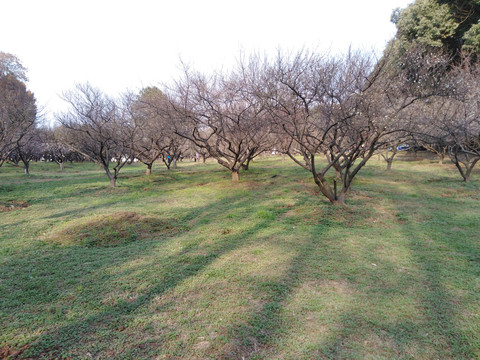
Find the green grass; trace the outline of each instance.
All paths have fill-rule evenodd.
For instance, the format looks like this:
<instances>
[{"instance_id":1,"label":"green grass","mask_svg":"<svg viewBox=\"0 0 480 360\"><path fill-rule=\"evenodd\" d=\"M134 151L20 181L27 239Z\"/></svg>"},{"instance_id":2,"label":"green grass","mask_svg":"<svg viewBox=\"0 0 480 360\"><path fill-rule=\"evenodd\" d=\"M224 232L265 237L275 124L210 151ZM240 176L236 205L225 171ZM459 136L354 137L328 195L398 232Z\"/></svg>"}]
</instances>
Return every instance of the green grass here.
<instances>
[{"instance_id":1,"label":"green grass","mask_svg":"<svg viewBox=\"0 0 480 360\"><path fill-rule=\"evenodd\" d=\"M290 162L277 159L258 159L235 185L229 173L216 164L183 163L175 170L154 169L153 176L145 177L143 166L133 165L123 169L115 189L110 188L106 175L94 164L72 164L62 173L52 164L32 164L29 178L19 168L0 167L0 357L48 359L480 359L480 172L473 173L473 184L463 184L453 165L439 165L430 160L412 161L401 157L387 174L382 163L373 160L359 175L345 207L332 207L318 192L309 173Z\"/></svg>"}]
</instances>

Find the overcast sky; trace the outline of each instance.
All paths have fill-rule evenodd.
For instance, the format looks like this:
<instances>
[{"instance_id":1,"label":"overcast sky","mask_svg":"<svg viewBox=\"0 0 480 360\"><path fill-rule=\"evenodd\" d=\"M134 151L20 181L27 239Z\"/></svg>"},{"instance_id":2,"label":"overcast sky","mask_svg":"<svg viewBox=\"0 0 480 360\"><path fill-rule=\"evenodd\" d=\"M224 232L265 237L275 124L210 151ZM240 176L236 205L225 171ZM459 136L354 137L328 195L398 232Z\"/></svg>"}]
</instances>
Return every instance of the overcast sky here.
<instances>
[{"instance_id":1,"label":"overcast sky","mask_svg":"<svg viewBox=\"0 0 480 360\"><path fill-rule=\"evenodd\" d=\"M389 22L393 8L406 6L413 0L339 0L335 1L319 0L196 0L155 1L151 0L2 0L1 4L0 31L0 51L15 54L28 69L29 87L35 94L40 105L44 107L49 118L66 106L59 96L77 83L88 82L112 95L116 95L128 89L135 91L145 86L168 82L177 76L180 57L195 68L204 71L231 66L242 50L247 54L254 51L273 53L279 48L294 51L303 47L336 53L347 50L350 45L355 49L374 50L380 53L387 41L393 37L396 28Z\"/></svg>"}]
</instances>

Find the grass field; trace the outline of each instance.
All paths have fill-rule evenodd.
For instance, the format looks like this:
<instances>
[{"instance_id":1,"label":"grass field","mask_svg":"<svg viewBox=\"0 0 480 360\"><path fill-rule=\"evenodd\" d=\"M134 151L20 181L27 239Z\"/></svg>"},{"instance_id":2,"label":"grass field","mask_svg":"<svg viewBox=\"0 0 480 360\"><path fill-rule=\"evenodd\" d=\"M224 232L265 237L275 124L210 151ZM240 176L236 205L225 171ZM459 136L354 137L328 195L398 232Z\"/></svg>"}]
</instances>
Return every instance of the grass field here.
<instances>
[{"instance_id":1,"label":"grass field","mask_svg":"<svg viewBox=\"0 0 480 360\"><path fill-rule=\"evenodd\" d=\"M131 165L121 172L117 188L110 188L107 176L94 164L72 164L62 174L54 164L31 164L31 177L24 176L20 168L0 167L0 358L82 359L480 359L480 172L474 172L472 184L463 184L452 164L439 165L430 160L394 162L392 172L384 172L384 163L372 161L359 175L345 207L333 207L320 195L308 173L291 162L278 159L258 159L235 185L229 173L216 164L181 163L178 169L168 171L157 167L149 178L141 165Z\"/></svg>"}]
</instances>

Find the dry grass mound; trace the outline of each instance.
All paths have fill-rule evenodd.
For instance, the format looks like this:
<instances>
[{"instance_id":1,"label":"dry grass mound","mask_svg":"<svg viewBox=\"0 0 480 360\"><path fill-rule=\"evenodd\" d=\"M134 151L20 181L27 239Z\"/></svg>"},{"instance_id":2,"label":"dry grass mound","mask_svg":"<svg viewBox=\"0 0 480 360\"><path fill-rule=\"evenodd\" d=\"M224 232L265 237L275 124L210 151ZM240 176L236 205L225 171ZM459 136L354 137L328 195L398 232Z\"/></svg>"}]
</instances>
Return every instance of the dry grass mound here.
<instances>
[{"instance_id":1,"label":"dry grass mound","mask_svg":"<svg viewBox=\"0 0 480 360\"><path fill-rule=\"evenodd\" d=\"M114 246L139 240L165 236L172 236L184 229L176 220L149 217L133 212L116 212L111 214L85 218L68 223L53 232L50 237L52 241L66 245L80 245L88 247L105 247Z\"/></svg>"},{"instance_id":2,"label":"dry grass mound","mask_svg":"<svg viewBox=\"0 0 480 360\"><path fill-rule=\"evenodd\" d=\"M26 201L10 201L6 203L0 203L0 212L6 212L14 210L22 209L26 208L30 206Z\"/></svg>"}]
</instances>

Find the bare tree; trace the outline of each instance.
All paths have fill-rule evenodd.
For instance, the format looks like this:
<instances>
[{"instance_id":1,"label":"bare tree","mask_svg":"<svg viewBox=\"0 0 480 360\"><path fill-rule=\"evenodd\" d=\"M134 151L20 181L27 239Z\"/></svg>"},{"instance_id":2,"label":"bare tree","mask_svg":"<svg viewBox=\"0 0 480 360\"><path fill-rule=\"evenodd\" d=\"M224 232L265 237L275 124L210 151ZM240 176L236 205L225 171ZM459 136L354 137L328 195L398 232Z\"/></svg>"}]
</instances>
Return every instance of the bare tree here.
<instances>
[{"instance_id":1,"label":"bare tree","mask_svg":"<svg viewBox=\"0 0 480 360\"><path fill-rule=\"evenodd\" d=\"M72 161L81 159L83 156L73 150L66 144L68 135L65 127L61 126L58 126L52 129L48 128L42 129L41 135L42 141L44 145L43 158L47 161L56 162L59 166L62 172L67 161Z\"/></svg>"},{"instance_id":2,"label":"bare tree","mask_svg":"<svg viewBox=\"0 0 480 360\"><path fill-rule=\"evenodd\" d=\"M205 148L197 146L194 143L190 142L190 144L187 144L188 150L191 154L195 162L199 162L201 157L203 163L207 162L206 161L210 156L208 152Z\"/></svg>"},{"instance_id":3,"label":"bare tree","mask_svg":"<svg viewBox=\"0 0 480 360\"><path fill-rule=\"evenodd\" d=\"M142 90L138 96L130 96L129 105L130 113L134 124L136 128L135 137L132 144L137 158L147 166L146 174L150 175L153 164L156 160L161 159L169 170L173 163L174 168L177 162L186 148L186 139L176 134L176 129L182 126L174 124L175 119L169 111L170 104L166 95L159 89L155 87L149 87Z\"/></svg>"},{"instance_id":4,"label":"bare tree","mask_svg":"<svg viewBox=\"0 0 480 360\"><path fill-rule=\"evenodd\" d=\"M37 161L41 159L44 151L45 145L42 138L42 130L35 128L29 128L29 129L22 138L17 141L15 147L9 155L11 159L16 159L15 162L16 163L22 162L25 174L26 175L30 175L30 163L32 160Z\"/></svg>"},{"instance_id":5,"label":"bare tree","mask_svg":"<svg viewBox=\"0 0 480 360\"><path fill-rule=\"evenodd\" d=\"M153 164L161 156L163 149L164 132L162 130L162 124L152 104L157 103L163 94L157 88L145 88L138 95L128 94L124 96L124 102L132 120L132 123L136 130L134 133L135 135L131 144L132 149L135 153L135 157L141 162L147 166L146 175L151 175Z\"/></svg>"},{"instance_id":6,"label":"bare tree","mask_svg":"<svg viewBox=\"0 0 480 360\"><path fill-rule=\"evenodd\" d=\"M286 154L296 163L312 173L314 181L322 193L333 204L343 204L354 178L375 152L394 138L405 131L401 119L400 113L418 98L403 90L400 76L388 72L388 56L375 63L372 57L357 53L349 53L344 56L335 58L319 54L301 52L292 57L279 55L265 78L269 85L263 96L268 102L272 119L292 140ZM291 149L299 150L301 158L297 157ZM324 157L327 162L318 161L318 157ZM329 175L331 169L335 172L334 176Z\"/></svg>"},{"instance_id":7,"label":"bare tree","mask_svg":"<svg viewBox=\"0 0 480 360\"><path fill-rule=\"evenodd\" d=\"M475 100L470 96L462 100L450 98L435 98L433 102L423 104L423 114L427 114L430 121L428 128L421 128L425 132L422 134L423 142L432 148L441 146L446 148L451 161L454 163L465 182L470 182L472 170L480 159L480 143L479 139L480 129L479 115L478 110L472 107L476 107Z\"/></svg>"},{"instance_id":8,"label":"bare tree","mask_svg":"<svg viewBox=\"0 0 480 360\"><path fill-rule=\"evenodd\" d=\"M472 170L480 159L480 66L472 63L468 57L464 57L459 64L454 67L444 79L445 83L451 90L443 96L432 97L423 102L418 103L414 108L418 118L417 127L415 135L423 146L439 155L441 162L447 152L465 182L470 182Z\"/></svg>"},{"instance_id":9,"label":"bare tree","mask_svg":"<svg viewBox=\"0 0 480 360\"><path fill-rule=\"evenodd\" d=\"M8 155L27 132L30 128L34 127L37 116L37 110L35 97L31 92L27 90L25 84L18 79L13 75L8 73L6 76L0 76L0 166L7 159Z\"/></svg>"},{"instance_id":10,"label":"bare tree","mask_svg":"<svg viewBox=\"0 0 480 360\"><path fill-rule=\"evenodd\" d=\"M240 67L228 74L216 74L210 77L197 73L193 73L186 69L184 78L178 82L170 95L172 107L177 118L177 124L182 124L182 128L177 128L177 133L193 142L195 146L204 149L223 166L231 171L233 181L238 181L240 168L264 150L263 144L267 141L268 134L264 120L267 113L262 101L248 90L251 73L245 68Z\"/></svg>"},{"instance_id":11,"label":"bare tree","mask_svg":"<svg viewBox=\"0 0 480 360\"><path fill-rule=\"evenodd\" d=\"M57 116L58 121L65 127L68 134L66 138L67 145L76 151L102 166L110 180L110 186L115 187L119 172L125 164L131 161L134 155L131 149L131 145L134 133L134 129L129 122L129 118L124 110L113 99L106 96L99 90L88 84L83 85L77 85L75 89L64 94L64 98L70 105L70 110Z\"/></svg>"}]
</instances>

